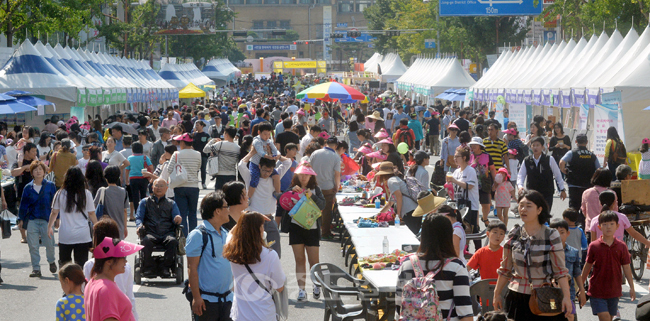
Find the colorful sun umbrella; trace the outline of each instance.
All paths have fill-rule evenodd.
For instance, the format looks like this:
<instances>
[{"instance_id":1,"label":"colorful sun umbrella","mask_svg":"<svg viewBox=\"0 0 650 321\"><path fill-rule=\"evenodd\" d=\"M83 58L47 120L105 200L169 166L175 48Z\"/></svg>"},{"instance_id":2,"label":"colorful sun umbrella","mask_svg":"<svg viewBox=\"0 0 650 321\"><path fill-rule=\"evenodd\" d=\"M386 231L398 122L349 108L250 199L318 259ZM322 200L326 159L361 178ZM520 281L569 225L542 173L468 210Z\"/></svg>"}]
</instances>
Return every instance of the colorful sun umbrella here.
<instances>
[{"instance_id":1,"label":"colorful sun umbrella","mask_svg":"<svg viewBox=\"0 0 650 321\"><path fill-rule=\"evenodd\" d=\"M316 99L324 101L332 101L336 100L349 101L357 101L366 99L365 95L352 87L336 82L329 82L310 87L297 94L295 98L301 99L305 98L310 99Z\"/></svg>"}]
</instances>

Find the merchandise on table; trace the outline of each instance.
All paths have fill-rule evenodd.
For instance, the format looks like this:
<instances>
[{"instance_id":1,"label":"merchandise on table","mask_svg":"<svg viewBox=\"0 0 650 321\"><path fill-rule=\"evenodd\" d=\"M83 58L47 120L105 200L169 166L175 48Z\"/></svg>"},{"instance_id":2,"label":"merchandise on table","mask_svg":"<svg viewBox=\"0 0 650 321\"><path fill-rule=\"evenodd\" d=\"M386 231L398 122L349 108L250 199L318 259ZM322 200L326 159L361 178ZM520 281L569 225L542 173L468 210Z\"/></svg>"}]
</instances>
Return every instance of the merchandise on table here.
<instances>
[{"instance_id":1,"label":"merchandise on table","mask_svg":"<svg viewBox=\"0 0 650 321\"><path fill-rule=\"evenodd\" d=\"M358 261L360 269L387 270L398 270L402 262L403 262L409 253L397 249L392 252L388 254L375 254L368 256L360 258Z\"/></svg>"}]
</instances>

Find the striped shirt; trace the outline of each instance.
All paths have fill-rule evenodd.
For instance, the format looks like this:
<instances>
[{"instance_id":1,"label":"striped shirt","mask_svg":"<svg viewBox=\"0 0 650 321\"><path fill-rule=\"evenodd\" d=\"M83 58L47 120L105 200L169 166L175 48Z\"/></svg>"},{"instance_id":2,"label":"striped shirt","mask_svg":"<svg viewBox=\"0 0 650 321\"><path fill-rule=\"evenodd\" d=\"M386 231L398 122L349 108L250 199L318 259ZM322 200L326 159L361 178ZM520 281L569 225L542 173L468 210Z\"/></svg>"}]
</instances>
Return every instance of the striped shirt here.
<instances>
[{"instance_id":1,"label":"striped shirt","mask_svg":"<svg viewBox=\"0 0 650 321\"><path fill-rule=\"evenodd\" d=\"M483 140L483 144L486 146L485 150L491 157L495 166L495 169L498 170L504 167L503 160L503 156L508 154L508 150L507 145L504 141L498 138L494 142L488 137Z\"/></svg>"},{"instance_id":2,"label":"striped shirt","mask_svg":"<svg viewBox=\"0 0 650 321\"><path fill-rule=\"evenodd\" d=\"M201 156L200 152L194 150L190 148L191 149L183 149L176 152L172 155L168 169L168 173L172 173L174 169L176 164L179 163L184 167L187 172L188 176L188 182L176 187L189 187L198 188L198 174L200 170L201 164Z\"/></svg>"},{"instance_id":3,"label":"striped shirt","mask_svg":"<svg viewBox=\"0 0 650 321\"><path fill-rule=\"evenodd\" d=\"M439 299L439 307L445 320L449 314L452 307L452 301L454 306L449 320L454 321L473 316L472 303L469 290L469 279L467 269L460 259L456 258L445 265L442 272L438 273L435 277L435 284ZM405 260L400 267L396 292L396 301L397 305L401 304L403 287L415 276L412 265L410 260ZM419 260L425 275L430 271L437 271L440 260Z\"/></svg>"},{"instance_id":4,"label":"striped shirt","mask_svg":"<svg viewBox=\"0 0 650 321\"><path fill-rule=\"evenodd\" d=\"M499 275L510 279L509 289L516 292L526 294L531 294L533 288L537 288L546 282L550 282L551 278L558 279L568 276L568 270L565 265L565 255L560 236L558 231L542 225L536 235L530 236L527 234L523 227L513 229L509 234L503 250L503 258L501 266L498 270Z\"/></svg>"}]
</instances>

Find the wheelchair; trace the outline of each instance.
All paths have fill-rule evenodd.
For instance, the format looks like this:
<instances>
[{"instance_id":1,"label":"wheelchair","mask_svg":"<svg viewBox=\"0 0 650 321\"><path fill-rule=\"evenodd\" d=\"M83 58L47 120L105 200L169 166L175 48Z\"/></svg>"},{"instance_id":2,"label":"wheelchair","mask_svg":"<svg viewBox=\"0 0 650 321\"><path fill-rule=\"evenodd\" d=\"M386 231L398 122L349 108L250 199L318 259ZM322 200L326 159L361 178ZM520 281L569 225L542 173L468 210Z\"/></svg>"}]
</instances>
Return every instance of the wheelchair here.
<instances>
[{"instance_id":1,"label":"wheelchair","mask_svg":"<svg viewBox=\"0 0 650 321\"><path fill-rule=\"evenodd\" d=\"M166 279L175 279L175 284L180 285L184 280L184 274L185 270L184 263L184 254L179 253L184 253L185 239L182 230L182 225L177 225L175 229L175 236L178 242L178 248L176 252L176 256L174 259L174 265L171 269L171 276ZM161 267L163 266L165 249L163 245L155 245L152 251L152 258L154 261L154 271L157 276L164 279L161 273ZM143 260L144 253L142 249L135 255L134 274L134 280L137 285L141 285L142 283L144 265ZM139 244L141 244L141 239L139 236ZM183 252L179 251L183 247Z\"/></svg>"}]
</instances>

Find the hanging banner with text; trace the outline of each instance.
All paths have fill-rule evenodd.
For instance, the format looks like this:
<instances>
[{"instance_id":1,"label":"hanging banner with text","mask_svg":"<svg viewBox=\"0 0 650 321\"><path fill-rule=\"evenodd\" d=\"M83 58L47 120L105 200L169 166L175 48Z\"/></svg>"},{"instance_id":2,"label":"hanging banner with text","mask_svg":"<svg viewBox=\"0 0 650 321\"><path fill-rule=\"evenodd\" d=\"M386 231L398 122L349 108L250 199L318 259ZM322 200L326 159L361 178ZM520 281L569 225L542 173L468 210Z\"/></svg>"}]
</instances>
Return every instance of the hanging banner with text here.
<instances>
[{"instance_id":1,"label":"hanging banner with text","mask_svg":"<svg viewBox=\"0 0 650 321\"><path fill-rule=\"evenodd\" d=\"M607 131L610 126L618 127L618 104L597 104L594 108L594 125L592 137L592 148L601 163L604 163L604 159L606 142Z\"/></svg>"},{"instance_id":2,"label":"hanging banner with text","mask_svg":"<svg viewBox=\"0 0 650 321\"><path fill-rule=\"evenodd\" d=\"M582 104L579 108L579 125L577 129L581 130L585 130L587 129L587 125L590 107L588 104Z\"/></svg>"},{"instance_id":3,"label":"hanging banner with text","mask_svg":"<svg viewBox=\"0 0 650 321\"><path fill-rule=\"evenodd\" d=\"M603 104L612 104L617 106L618 114L617 125L616 125L620 139L625 143L625 136L623 124L622 105L622 95L621 91L614 91L609 93L603 93L601 96L601 100Z\"/></svg>"},{"instance_id":4,"label":"hanging banner with text","mask_svg":"<svg viewBox=\"0 0 650 321\"><path fill-rule=\"evenodd\" d=\"M518 104L514 103L509 105L509 122L513 122L517 125L517 129L520 133L520 137L524 137L527 130L527 108L526 104Z\"/></svg>"}]
</instances>

